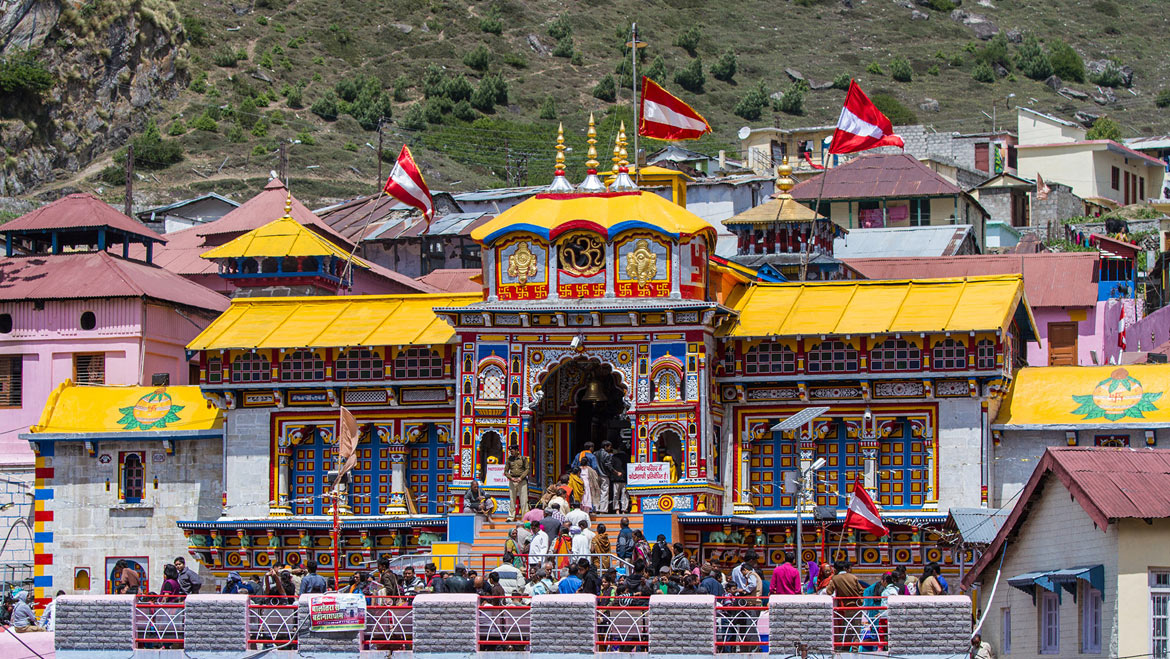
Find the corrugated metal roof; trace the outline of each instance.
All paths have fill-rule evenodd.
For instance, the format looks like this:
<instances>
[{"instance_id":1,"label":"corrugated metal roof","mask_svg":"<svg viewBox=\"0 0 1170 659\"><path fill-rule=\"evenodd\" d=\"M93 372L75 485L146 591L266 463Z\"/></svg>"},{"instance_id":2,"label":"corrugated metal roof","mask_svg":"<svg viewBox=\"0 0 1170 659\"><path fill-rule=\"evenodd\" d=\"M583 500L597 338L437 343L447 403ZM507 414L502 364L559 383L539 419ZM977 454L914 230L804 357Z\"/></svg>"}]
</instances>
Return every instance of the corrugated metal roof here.
<instances>
[{"instance_id":1,"label":"corrugated metal roof","mask_svg":"<svg viewBox=\"0 0 1170 659\"><path fill-rule=\"evenodd\" d=\"M1159 136L1144 137L1125 139L1124 144L1128 147L1136 150L1151 149L1166 149L1170 148L1170 135L1163 135Z\"/></svg>"},{"instance_id":2,"label":"corrugated metal roof","mask_svg":"<svg viewBox=\"0 0 1170 659\"><path fill-rule=\"evenodd\" d=\"M1022 273L1029 303L1033 308L1064 306L1070 307L1095 306L1098 295L1097 284L1099 255L1089 252L1070 252L1066 253L1051 253L893 258L851 258L846 261L848 265L869 279L895 279L975 276ZM853 237L866 230L855 230Z\"/></svg>"},{"instance_id":3,"label":"corrugated metal roof","mask_svg":"<svg viewBox=\"0 0 1170 659\"><path fill-rule=\"evenodd\" d=\"M834 256L842 260L881 257L914 257L953 256L968 237L973 235L973 225L960 224L916 227L894 227L859 229L850 229L848 237L834 239Z\"/></svg>"},{"instance_id":4,"label":"corrugated metal roof","mask_svg":"<svg viewBox=\"0 0 1170 659\"><path fill-rule=\"evenodd\" d=\"M481 275L481 269L438 269L416 279L421 282L433 287L438 290L449 293L481 293L483 289L482 283L471 279Z\"/></svg>"},{"instance_id":5,"label":"corrugated metal roof","mask_svg":"<svg viewBox=\"0 0 1170 659\"><path fill-rule=\"evenodd\" d=\"M234 208L239 207L239 203L224 197L215 193L208 193L193 198L177 201L170 204L160 206L140 211L136 215L140 218L146 217L149 218L153 214L165 213L172 210L211 199L219 201Z\"/></svg>"},{"instance_id":6,"label":"corrugated metal roof","mask_svg":"<svg viewBox=\"0 0 1170 659\"><path fill-rule=\"evenodd\" d=\"M278 179L270 180L261 192L217 220L194 228L197 235L204 236L231 233L244 233L257 228L285 215L285 206L288 199L288 188ZM306 207L294 196L291 200L291 209L289 214L302 225L310 226L327 237L337 240L344 244L346 239Z\"/></svg>"},{"instance_id":7,"label":"corrugated metal roof","mask_svg":"<svg viewBox=\"0 0 1170 659\"><path fill-rule=\"evenodd\" d=\"M908 153L870 155L858 158L805 180L794 187L791 192L793 198L809 200L904 198L963 194L963 190L926 166Z\"/></svg>"},{"instance_id":8,"label":"corrugated metal roof","mask_svg":"<svg viewBox=\"0 0 1170 659\"><path fill-rule=\"evenodd\" d=\"M970 544L988 544L992 542L1001 527L1007 519L1010 513L1010 509L960 508L952 508L949 512L950 521L953 522L964 542Z\"/></svg>"},{"instance_id":9,"label":"corrugated metal roof","mask_svg":"<svg viewBox=\"0 0 1170 659\"><path fill-rule=\"evenodd\" d=\"M127 233L143 237L159 243L166 243L167 239L134 219L127 217L96 197L86 193L75 193L64 197L12 220L0 226L0 233L109 227Z\"/></svg>"}]
</instances>

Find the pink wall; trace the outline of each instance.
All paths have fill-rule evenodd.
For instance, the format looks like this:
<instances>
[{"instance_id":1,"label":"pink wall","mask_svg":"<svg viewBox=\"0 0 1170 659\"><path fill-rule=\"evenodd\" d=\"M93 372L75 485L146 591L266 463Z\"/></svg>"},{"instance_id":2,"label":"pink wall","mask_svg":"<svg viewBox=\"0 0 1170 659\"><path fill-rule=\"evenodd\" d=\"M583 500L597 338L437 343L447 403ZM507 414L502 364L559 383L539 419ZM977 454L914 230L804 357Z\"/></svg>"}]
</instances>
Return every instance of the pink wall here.
<instances>
[{"instance_id":1,"label":"pink wall","mask_svg":"<svg viewBox=\"0 0 1170 659\"><path fill-rule=\"evenodd\" d=\"M1138 317L1141 306L1133 299L1115 299L1097 302L1095 308L1033 308L1033 314L1038 326L1040 340L1038 344L1028 344L1028 363L1033 366L1046 366L1048 362L1048 323L1078 321L1078 365L1101 365L1120 362L1120 348L1118 344L1118 332L1123 306L1127 330L1127 351L1149 350L1170 340L1170 311L1162 309L1143 319ZM1150 333L1156 338L1162 338L1161 343L1152 343Z\"/></svg>"},{"instance_id":2,"label":"pink wall","mask_svg":"<svg viewBox=\"0 0 1170 659\"><path fill-rule=\"evenodd\" d=\"M0 355L22 355L22 405L18 408L0 408L0 464L32 464L33 455L26 442L17 437L38 421L49 394L60 383L73 377L73 356L78 353L105 353L105 383L116 385L149 384L152 373L167 372L173 385L188 384L188 370L185 346L214 317L208 313L184 309L185 318L172 306L146 302L136 297L84 300L45 301L43 309L37 310L32 301L0 302L0 312L13 315L13 331L0 336ZM80 316L86 311L93 311L97 322L94 330L80 330Z\"/></svg>"},{"instance_id":3,"label":"pink wall","mask_svg":"<svg viewBox=\"0 0 1170 659\"><path fill-rule=\"evenodd\" d=\"M1099 314L1096 308L1090 307L1075 308L1057 307L1032 308L1033 316L1036 322L1038 331L1038 342L1028 344L1027 363L1032 366L1048 366L1048 323L1077 322L1078 343L1078 364L1083 365L1093 365L1091 353L1095 351L1101 360L1101 346L1102 342L1097 321Z\"/></svg>"}]
</instances>

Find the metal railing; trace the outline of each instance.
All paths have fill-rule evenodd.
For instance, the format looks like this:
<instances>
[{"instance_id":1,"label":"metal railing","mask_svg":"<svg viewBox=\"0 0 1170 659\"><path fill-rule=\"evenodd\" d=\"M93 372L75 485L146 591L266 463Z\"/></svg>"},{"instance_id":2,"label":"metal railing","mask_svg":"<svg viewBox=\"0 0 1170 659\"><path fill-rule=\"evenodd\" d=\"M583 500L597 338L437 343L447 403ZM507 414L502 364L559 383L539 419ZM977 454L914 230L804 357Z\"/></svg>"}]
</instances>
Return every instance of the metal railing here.
<instances>
[{"instance_id":1,"label":"metal railing","mask_svg":"<svg viewBox=\"0 0 1170 659\"><path fill-rule=\"evenodd\" d=\"M182 648L184 643L185 603L181 596L139 595L135 597L133 619L135 643L137 648Z\"/></svg>"},{"instance_id":2,"label":"metal railing","mask_svg":"<svg viewBox=\"0 0 1170 659\"><path fill-rule=\"evenodd\" d=\"M601 652L647 652L649 643L649 596L621 596L599 597L597 601L597 619L596 651Z\"/></svg>"},{"instance_id":3,"label":"metal railing","mask_svg":"<svg viewBox=\"0 0 1170 659\"><path fill-rule=\"evenodd\" d=\"M411 650L413 646L413 611L411 599L402 597L382 597L376 596L367 599L366 620L366 627L362 636L362 650Z\"/></svg>"},{"instance_id":4,"label":"metal railing","mask_svg":"<svg viewBox=\"0 0 1170 659\"><path fill-rule=\"evenodd\" d=\"M716 628L715 648L717 653L767 652L767 636L760 633L760 619L768 615L767 598L740 596L717 597L715 606Z\"/></svg>"},{"instance_id":5,"label":"metal railing","mask_svg":"<svg viewBox=\"0 0 1170 659\"><path fill-rule=\"evenodd\" d=\"M278 647L296 648L298 643L299 622L298 617L298 596L250 596L248 600L247 616L248 642L249 648Z\"/></svg>"},{"instance_id":6,"label":"metal railing","mask_svg":"<svg viewBox=\"0 0 1170 659\"><path fill-rule=\"evenodd\" d=\"M482 651L489 650L526 650L530 643L531 629L531 614L530 599L526 596L504 596L500 597L480 596L478 608L478 649Z\"/></svg>"},{"instance_id":7,"label":"metal railing","mask_svg":"<svg viewBox=\"0 0 1170 659\"><path fill-rule=\"evenodd\" d=\"M875 597L834 598L833 615L833 648L835 652L842 652L886 650L888 646L887 625L887 603L885 597Z\"/></svg>"}]
</instances>

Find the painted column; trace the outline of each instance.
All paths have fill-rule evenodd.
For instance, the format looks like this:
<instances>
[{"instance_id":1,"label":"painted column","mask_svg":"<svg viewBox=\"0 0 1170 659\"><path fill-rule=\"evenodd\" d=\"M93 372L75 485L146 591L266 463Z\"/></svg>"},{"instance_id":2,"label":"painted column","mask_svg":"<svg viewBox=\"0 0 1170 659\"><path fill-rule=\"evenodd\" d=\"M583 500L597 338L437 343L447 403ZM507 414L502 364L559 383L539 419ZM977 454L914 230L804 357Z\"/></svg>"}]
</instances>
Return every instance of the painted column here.
<instances>
[{"instance_id":1,"label":"painted column","mask_svg":"<svg viewBox=\"0 0 1170 659\"><path fill-rule=\"evenodd\" d=\"M681 298L680 286L681 272L680 256L681 250L678 242L674 241L670 243L671 260L670 269L671 267L670 277L671 287L670 298L677 299Z\"/></svg>"},{"instance_id":2,"label":"painted column","mask_svg":"<svg viewBox=\"0 0 1170 659\"><path fill-rule=\"evenodd\" d=\"M408 514L406 502L405 473L405 460L407 449L406 445L397 434L389 437L388 450L388 455L391 466L391 489L388 504L382 514L393 516L404 516ZM390 435L393 429L389 427L378 427L377 432Z\"/></svg>"},{"instance_id":3,"label":"painted column","mask_svg":"<svg viewBox=\"0 0 1170 659\"><path fill-rule=\"evenodd\" d=\"M736 500L733 506L733 514L750 514L756 512L751 499L750 482L751 442L753 438L753 430L749 428L743 430L737 443L736 452L736 469L738 484L736 495Z\"/></svg>"},{"instance_id":4,"label":"painted column","mask_svg":"<svg viewBox=\"0 0 1170 659\"><path fill-rule=\"evenodd\" d=\"M278 438L277 455L277 482L275 503L270 510L270 516L282 517L291 515L291 506L289 490L290 474L290 469L292 454L291 438L284 433Z\"/></svg>"}]
</instances>

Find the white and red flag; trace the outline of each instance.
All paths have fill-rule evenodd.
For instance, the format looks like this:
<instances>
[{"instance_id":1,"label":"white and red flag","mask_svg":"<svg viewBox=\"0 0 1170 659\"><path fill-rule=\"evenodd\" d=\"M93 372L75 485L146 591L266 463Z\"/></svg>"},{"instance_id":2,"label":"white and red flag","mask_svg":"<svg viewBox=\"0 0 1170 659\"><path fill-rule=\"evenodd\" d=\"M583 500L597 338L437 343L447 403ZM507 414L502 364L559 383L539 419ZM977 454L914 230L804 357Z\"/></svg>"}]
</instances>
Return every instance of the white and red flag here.
<instances>
[{"instance_id":1,"label":"white and red flag","mask_svg":"<svg viewBox=\"0 0 1170 659\"><path fill-rule=\"evenodd\" d=\"M1125 316L1125 307L1124 300L1122 300L1118 325L1118 347L1124 352L1127 347L1126 327Z\"/></svg>"},{"instance_id":2,"label":"white and red flag","mask_svg":"<svg viewBox=\"0 0 1170 659\"><path fill-rule=\"evenodd\" d=\"M844 104L830 146L830 154L854 153L882 146L893 146L904 147L903 139L894 133L891 122L870 100L861 90L855 81L851 81Z\"/></svg>"},{"instance_id":3,"label":"white and red flag","mask_svg":"<svg viewBox=\"0 0 1170 659\"><path fill-rule=\"evenodd\" d=\"M1038 171L1036 180L1037 194L1037 200L1046 200L1051 192L1050 188L1044 181Z\"/></svg>"},{"instance_id":4,"label":"white and red flag","mask_svg":"<svg viewBox=\"0 0 1170 659\"><path fill-rule=\"evenodd\" d=\"M421 210L428 225L434 213L434 207L432 197L422 175L407 146L404 145L393 169L384 186L384 192L407 205Z\"/></svg>"},{"instance_id":5,"label":"white and red flag","mask_svg":"<svg viewBox=\"0 0 1170 659\"><path fill-rule=\"evenodd\" d=\"M666 91L652 80L642 76L641 117L639 128L639 135L662 140L682 140L697 139L706 133L711 132L711 128L705 118L683 101Z\"/></svg>"},{"instance_id":6,"label":"white and red flag","mask_svg":"<svg viewBox=\"0 0 1170 659\"><path fill-rule=\"evenodd\" d=\"M857 529L881 537L889 534L888 528L883 524L877 507L859 479L854 482L843 529Z\"/></svg>"}]
</instances>

